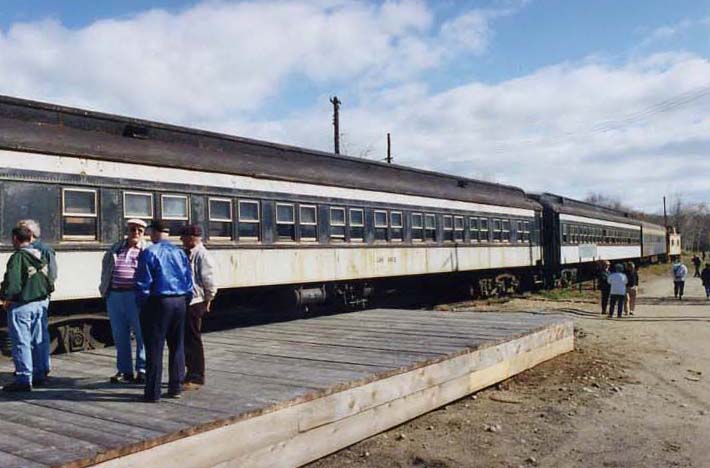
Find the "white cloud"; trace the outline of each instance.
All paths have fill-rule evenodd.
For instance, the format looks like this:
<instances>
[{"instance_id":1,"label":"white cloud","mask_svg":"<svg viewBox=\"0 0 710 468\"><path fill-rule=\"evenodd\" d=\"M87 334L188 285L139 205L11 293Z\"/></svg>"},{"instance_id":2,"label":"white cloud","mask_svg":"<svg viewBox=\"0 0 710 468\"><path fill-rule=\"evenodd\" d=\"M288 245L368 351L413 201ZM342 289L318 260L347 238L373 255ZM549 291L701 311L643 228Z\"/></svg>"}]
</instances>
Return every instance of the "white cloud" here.
<instances>
[{"instance_id":1,"label":"white cloud","mask_svg":"<svg viewBox=\"0 0 710 468\"><path fill-rule=\"evenodd\" d=\"M493 84L472 82L455 88L432 93L426 79L445 71L450 60L471 60L487 51L494 37L494 20L518 10L466 11L440 24L425 3L414 1L385 2L377 5L342 1L313 1L207 2L174 14L155 9L129 18L102 20L82 29L70 30L54 20L15 25L0 35L0 89L2 93L206 128L245 136L328 150L332 147L329 95L335 91L344 99L341 117L344 147L349 154L383 159L387 131L392 133L395 162L514 184L533 191L547 190L581 198L590 192L605 192L639 208L655 208L662 194L687 190L690 198L707 198L710 192L698 176L709 171L710 118L705 115L710 96L710 65L705 58L688 53L667 53L639 57L623 65L612 65L597 56L541 69L527 75ZM294 79L321 93L313 106L291 108L282 118L262 117L275 99L290 99L283 92Z\"/></svg>"},{"instance_id":2,"label":"white cloud","mask_svg":"<svg viewBox=\"0 0 710 468\"><path fill-rule=\"evenodd\" d=\"M710 101L710 64L706 59L688 54L664 55L616 67L603 63L569 63L539 70L531 75L493 85L473 83L437 94L426 94L426 88L413 88L411 97L393 101L386 106L370 103L343 112L342 120L350 154L382 159L385 152L385 134L392 131L395 160L400 163L514 184L531 191L551 191L582 198L591 192L603 192L636 207L657 211L662 195L683 190L691 200L706 199L709 193L706 182L696 175L709 172L710 120L705 110ZM322 106L309 113L280 121L284 139L312 147L330 149L329 108Z\"/></svg>"}]
</instances>

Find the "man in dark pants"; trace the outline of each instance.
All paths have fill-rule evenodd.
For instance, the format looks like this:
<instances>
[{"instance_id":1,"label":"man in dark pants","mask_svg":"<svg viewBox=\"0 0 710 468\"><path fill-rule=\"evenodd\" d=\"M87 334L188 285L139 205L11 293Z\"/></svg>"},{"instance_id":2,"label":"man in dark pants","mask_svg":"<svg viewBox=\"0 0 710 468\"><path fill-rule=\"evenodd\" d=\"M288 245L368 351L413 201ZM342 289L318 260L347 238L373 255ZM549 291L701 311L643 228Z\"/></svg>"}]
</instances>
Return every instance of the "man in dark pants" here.
<instances>
[{"instance_id":1,"label":"man in dark pants","mask_svg":"<svg viewBox=\"0 0 710 468\"><path fill-rule=\"evenodd\" d=\"M695 268L694 278L695 277L701 277L700 267L702 262L701 261L700 257L698 255L694 255L692 258L692 262Z\"/></svg>"},{"instance_id":2,"label":"man in dark pants","mask_svg":"<svg viewBox=\"0 0 710 468\"><path fill-rule=\"evenodd\" d=\"M601 313L602 315L606 314L609 300L611 285L608 283L610 263L609 261L604 260L600 262L600 271L598 275L597 285L601 293Z\"/></svg>"},{"instance_id":3,"label":"man in dark pants","mask_svg":"<svg viewBox=\"0 0 710 468\"><path fill-rule=\"evenodd\" d=\"M199 225L194 224L184 227L181 237L185 251L189 258L192 269L194 286L192 300L188 309L185 331L185 353L187 372L182 390L196 390L205 384L205 373L204 350L201 335L202 317L210 311L212 301L217 293L215 264L210 254L202 243L202 230Z\"/></svg>"},{"instance_id":4,"label":"man in dark pants","mask_svg":"<svg viewBox=\"0 0 710 468\"><path fill-rule=\"evenodd\" d=\"M150 225L150 234L153 244L140 253L135 277L137 299L141 309L141 324L146 354L146 382L144 394L144 400L148 402L156 402L160 400L161 394L163 349L167 339L169 357L169 379L167 397L179 398L185 371L184 344L184 331L187 307L192 297L193 282L191 269L188 258L183 251L168 240L169 228L159 221Z\"/></svg>"}]
</instances>

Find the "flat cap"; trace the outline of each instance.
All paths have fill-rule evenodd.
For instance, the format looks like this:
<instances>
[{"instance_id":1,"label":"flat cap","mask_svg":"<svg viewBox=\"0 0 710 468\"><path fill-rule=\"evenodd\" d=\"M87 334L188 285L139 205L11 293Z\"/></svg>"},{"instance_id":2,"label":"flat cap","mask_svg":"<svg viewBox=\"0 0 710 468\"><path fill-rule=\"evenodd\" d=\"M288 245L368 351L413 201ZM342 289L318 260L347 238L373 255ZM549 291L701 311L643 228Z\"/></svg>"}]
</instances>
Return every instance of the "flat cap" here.
<instances>
[{"instance_id":1,"label":"flat cap","mask_svg":"<svg viewBox=\"0 0 710 468\"><path fill-rule=\"evenodd\" d=\"M133 219L128 219L126 222L127 225L134 225L142 227L145 229L147 227L147 223L143 220L142 219L132 218Z\"/></svg>"}]
</instances>

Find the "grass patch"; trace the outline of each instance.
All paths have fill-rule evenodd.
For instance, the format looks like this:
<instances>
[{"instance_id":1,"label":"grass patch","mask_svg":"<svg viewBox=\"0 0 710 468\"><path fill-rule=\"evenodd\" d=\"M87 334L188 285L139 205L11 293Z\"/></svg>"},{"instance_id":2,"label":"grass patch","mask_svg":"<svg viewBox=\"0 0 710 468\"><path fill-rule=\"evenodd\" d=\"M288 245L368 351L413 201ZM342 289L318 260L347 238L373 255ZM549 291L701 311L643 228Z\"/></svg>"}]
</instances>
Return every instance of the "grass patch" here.
<instances>
[{"instance_id":1,"label":"grass patch","mask_svg":"<svg viewBox=\"0 0 710 468\"><path fill-rule=\"evenodd\" d=\"M563 288L538 291L537 296L547 300L556 301L597 301L599 293L586 285L580 290L579 285L568 288Z\"/></svg>"}]
</instances>

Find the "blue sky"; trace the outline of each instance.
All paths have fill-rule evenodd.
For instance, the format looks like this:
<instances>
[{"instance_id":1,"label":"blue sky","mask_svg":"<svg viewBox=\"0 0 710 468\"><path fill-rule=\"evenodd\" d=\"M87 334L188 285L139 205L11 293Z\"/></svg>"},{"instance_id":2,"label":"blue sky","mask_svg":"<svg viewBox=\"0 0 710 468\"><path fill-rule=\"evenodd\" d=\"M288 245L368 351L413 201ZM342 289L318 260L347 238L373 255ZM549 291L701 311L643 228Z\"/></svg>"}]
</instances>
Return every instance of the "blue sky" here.
<instances>
[{"instance_id":1,"label":"blue sky","mask_svg":"<svg viewBox=\"0 0 710 468\"><path fill-rule=\"evenodd\" d=\"M515 184L531 191L550 190L577 197L599 191L622 199L635 207L655 211L663 194L701 203L710 193L700 181L674 185L667 176L709 170L703 152L710 138L710 122L705 115L710 96L710 2L692 1L446 1L348 2L340 0L267 1L69 1L27 0L3 3L0 12L0 93L146 118L321 149L330 149L330 94L341 97L344 147L349 154L378 160L384 150L384 133L391 131L398 163ZM648 171L649 167L666 171L666 178Z\"/></svg>"}]
</instances>

